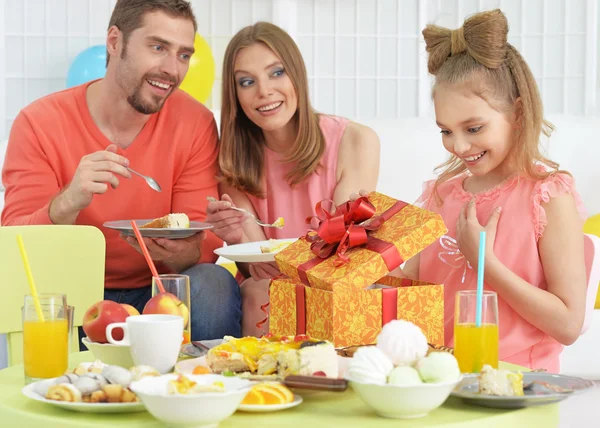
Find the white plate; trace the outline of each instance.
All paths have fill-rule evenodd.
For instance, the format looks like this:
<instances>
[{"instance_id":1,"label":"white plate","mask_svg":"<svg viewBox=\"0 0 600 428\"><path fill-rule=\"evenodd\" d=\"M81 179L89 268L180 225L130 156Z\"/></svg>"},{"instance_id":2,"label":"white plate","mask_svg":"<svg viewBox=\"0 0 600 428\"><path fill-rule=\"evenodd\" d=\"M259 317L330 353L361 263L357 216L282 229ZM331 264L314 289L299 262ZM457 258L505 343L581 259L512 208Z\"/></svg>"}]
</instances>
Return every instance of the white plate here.
<instances>
[{"instance_id":1,"label":"white plate","mask_svg":"<svg viewBox=\"0 0 600 428\"><path fill-rule=\"evenodd\" d=\"M237 410L247 412L272 412L286 409L297 406L302 403L303 400L301 396L294 394L294 400L290 403L274 405L256 405L240 404Z\"/></svg>"},{"instance_id":2,"label":"white plate","mask_svg":"<svg viewBox=\"0 0 600 428\"><path fill-rule=\"evenodd\" d=\"M278 252L262 253L259 246L268 246L275 243L287 242L291 243L295 242L297 238L292 239L279 239L271 241L260 241L234 245L225 246L214 250L214 253L229 260L236 262L246 262L250 263L267 262L271 262L275 261L275 255Z\"/></svg>"},{"instance_id":3,"label":"white plate","mask_svg":"<svg viewBox=\"0 0 600 428\"><path fill-rule=\"evenodd\" d=\"M214 227L212 224L194 221L190 221L190 228L139 228L142 237L155 238L180 239L192 236L204 230L210 229ZM123 234L127 236L135 236L135 233L131 225L131 220L120 220L116 221L109 221L104 223L103 226L109 228L120 231ZM136 224L138 227L148 223L154 219L143 219L141 220L135 220Z\"/></svg>"},{"instance_id":4,"label":"white plate","mask_svg":"<svg viewBox=\"0 0 600 428\"><path fill-rule=\"evenodd\" d=\"M78 412L89 413L128 413L141 412L146 410L143 402L129 403L96 403L74 402L64 402L47 399L33 391L37 383L32 383L22 388L22 393L27 397L33 400L50 404L54 406Z\"/></svg>"}]
</instances>

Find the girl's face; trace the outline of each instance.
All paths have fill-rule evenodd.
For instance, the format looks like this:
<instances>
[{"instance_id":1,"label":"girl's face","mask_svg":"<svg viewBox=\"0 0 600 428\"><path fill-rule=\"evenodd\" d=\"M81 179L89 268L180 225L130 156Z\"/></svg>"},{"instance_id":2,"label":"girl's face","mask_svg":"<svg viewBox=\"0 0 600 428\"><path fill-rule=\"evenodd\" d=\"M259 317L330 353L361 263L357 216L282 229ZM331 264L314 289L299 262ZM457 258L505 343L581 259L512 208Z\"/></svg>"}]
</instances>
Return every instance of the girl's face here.
<instances>
[{"instance_id":1,"label":"girl's face","mask_svg":"<svg viewBox=\"0 0 600 428\"><path fill-rule=\"evenodd\" d=\"M237 98L243 111L250 120L265 131L273 131L278 130L286 126L295 114L298 105L297 96L293 83L287 74L281 61L274 52L262 43L256 43L241 50L237 55L234 66Z\"/></svg>"},{"instance_id":2,"label":"girl's face","mask_svg":"<svg viewBox=\"0 0 600 428\"><path fill-rule=\"evenodd\" d=\"M509 174L508 168L508 156L514 141L514 126L508 119L505 114L494 109L484 99L457 86L442 84L435 87L434 98L436 121L441 131L443 144L445 149L462 160L470 172L475 176L482 176L492 173L503 175Z\"/></svg>"}]
</instances>

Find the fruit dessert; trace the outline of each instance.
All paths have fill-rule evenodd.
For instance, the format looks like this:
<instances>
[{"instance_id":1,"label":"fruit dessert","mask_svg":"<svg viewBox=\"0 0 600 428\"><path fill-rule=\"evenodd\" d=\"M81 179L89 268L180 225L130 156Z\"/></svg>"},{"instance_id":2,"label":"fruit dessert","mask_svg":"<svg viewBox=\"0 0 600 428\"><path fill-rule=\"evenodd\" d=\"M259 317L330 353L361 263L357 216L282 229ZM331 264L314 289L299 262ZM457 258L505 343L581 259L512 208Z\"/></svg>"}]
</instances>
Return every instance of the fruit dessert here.
<instances>
[{"instance_id":1,"label":"fruit dessert","mask_svg":"<svg viewBox=\"0 0 600 428\"><path fill-rule=\"evenodd\" d=\"M506 396L524 396L523 383L523 374L519 372L515 373L508 370L500 369L495 369L486 364L482 368L481 372L478 376L479 386L478 392L483 395Z\"/></svg>"},{"instance_id":2,"label":"fruit dessert","mask_svg":"<svg viewBox=\"0 0 600 428\"><path fill-rule=\"evenodd\" d=\"M190 222L188 216L184 213L171 213L159 218L157 218L139 227L142 228L174 228L178 229L183 228L190 228Z\"/></svg>"},{"instance_id":3,"label":"fruit dessert","mask_svg":"<svg viewBox=\"0 0 600 428\"><path fill-rule=\"evenodd\" d=\"M81 363L74 369L57 378L38 382L34 388L34 392L50 400L70 402L111 403L122 403L139 402L138 396L129 389L130 382L138 380L146 376L156 376L160 374L150 366L135 366L129 370L119 366L107 365L98 360L93 363Z\"/></svg>"},{"instance_id":4,"label":"fruit dessert","mask_svg":"<svg viewBox=\"0 0 600 428\"><path fill-rule=\"evenodd\" d=\"M436 383L457 381L461 376L457 360L450 352L431 352L425 337L419 327L407 321L401 320L394 320L385 325L377 338L377 345L357 348L349 364L346 378L352 381L382 385L387 384L402 386L410 386L425 383Z\"/></svg>"},{"instance_id":5,"label":"fruit dessert","mask_svg":"<svg viewBox=\"0 0 600 428\"><path fill-rule=\"evenodd\" d=\"M274 405L287 404L294 401L294 394L283 384L276 382L261 382L252 387L243 400L241 404L244 405Z\"/></svg>"},{"instance_id":6,"label":"fruit dessert","mask_svg":"<svg viewBox=\"0 0 600 428\"><path fill-rule=\"evenodd\" d=\"M206 360L212 372L218 373L229 372L250 375L281 377L292 374L303 375L321 375L329 377L338 377L338 364L337 355L332 343L313 339L301 334L301 336L266 336L262 338L251 337L237 338L226 336L224 343L209 350Z\"/></svg>"},{"instance_id":7,"label":"fruit dessert","mask_svg":"<svg viewBox=\"0 0 600 428\"><path fill-rule=\"evenodd\" d=\"M259 246L262 253L276 253L280 251L289 246L292 242L282 242L278 240L274 239L271 239L268 241L268 245L264 246L264 245Z\"/></svg>"},{"instance_id":8,"label":"fruit dessert","mask_svg":"<svg viewBox=\"0 0 600 428\"><path fill-rule=\"evenodd\" d=\"M211 384L199 384L185 376L180 374L177 379L169 381L167 388L167 393L170 395L185 395L206 392L225 392L225 388L223 382L216 381Z\"/></svg>"}]
</instances>

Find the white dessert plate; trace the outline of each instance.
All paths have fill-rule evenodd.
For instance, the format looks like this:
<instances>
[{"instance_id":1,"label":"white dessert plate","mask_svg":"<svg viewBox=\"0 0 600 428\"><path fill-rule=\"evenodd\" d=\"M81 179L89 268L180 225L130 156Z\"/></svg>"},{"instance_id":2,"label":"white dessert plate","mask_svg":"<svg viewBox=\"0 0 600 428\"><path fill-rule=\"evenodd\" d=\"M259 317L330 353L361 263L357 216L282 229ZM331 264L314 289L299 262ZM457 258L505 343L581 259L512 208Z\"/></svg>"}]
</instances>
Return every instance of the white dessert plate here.
<instances>
[{"instance_id":1,"label":"white dessert plate","mask_svg":"<svg viewBox=\"0 0 600 428\"><path fill-rule=\"evenodd\" d=\"M275 255L278 252L262 253L260 247L263 246L267 247L276 244L285 242L290 244L296 241L297 237L292 239L283 239L260 241L234 245L225 246L214 250L214 253L229 260L236 262L258 263L259 262L271 262L275 261Z\"/></svg>"},{"instance_id":2,"label":"white dessert plate","mask_svg":"<svg viewBox=\"0 0 600 428\"><path fill-rule=\"evenodd\" d=\"M284 404L256 405L240 404L237 410L247 412L257 412L255 413L264 412L271 412L278 411L290 408L297 406L302 403L303 400L301 396L294 394L294 399L292 402Z\"/></svg>"},{"instance_id":3,"label":"white dessert plate","mask_svg":"<svg viewBox=\"0 0 600 428\"><path fill-rule=\"evenodd\" d=\"M28 385L22 388L22 394L33 400L49 404L54 406L73 411L85 413L132 413L145 411L146 409L143 402L127 403L96 403L74 402L65 402L47 399L34 391L35 386L37 382Z\"/></svg>"},{"instance_id":4,"label":"white dessert plate","mask_svg":"<svg viewBox=\"0 0 600 428\"><path fill-rule=\"evenodd\" d=\"M153 238L182 239L192 236L204 230L210 229L214 227L212 224L194 221L190 221L190 228L139 228L140 232L143 237ZM112 229L120 231L123 235L130 236L136 236L131 225L131 220L118 220L116 221L109 221L104 223L103 226ZM135 220L136 224L138 227L148 223L154 219L142 219L140 220Z\"/></svg>"},{"instance_id":5,"label":"white dessert plate","mask_svg":"<svg viewBox=\"0 0 600 428\"><path fill-rule=\"evenodd\" d=\"M559 402L574 394L586 391L594 387L594 382L580 378L556 374L533 372L523 372L523 385L530 385L530 389L525 387L524 396L491 396L478 393L479 382L476 374L465 374L462 381L451 394L467 403L486 407L512 409L544 405ZM565 390L565 392L558 392L554 389Z\"/></svg>"}]
</instances>

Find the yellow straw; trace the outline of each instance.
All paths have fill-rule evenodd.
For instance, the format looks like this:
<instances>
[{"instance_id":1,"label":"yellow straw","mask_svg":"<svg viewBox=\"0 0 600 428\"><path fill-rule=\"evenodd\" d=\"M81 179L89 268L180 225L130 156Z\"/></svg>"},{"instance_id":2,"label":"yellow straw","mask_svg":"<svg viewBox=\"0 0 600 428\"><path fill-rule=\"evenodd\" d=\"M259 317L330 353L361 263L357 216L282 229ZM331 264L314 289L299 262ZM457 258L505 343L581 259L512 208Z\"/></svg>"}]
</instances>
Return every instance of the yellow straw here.
<instances>
[{"instance_id":1,"label":"yellow straw","mask_svg":"<svg viewBox=\"0 0 600 428\"><path fill-rule=\"evenodd\" d=\"M38 318L41 322L45 322L44 318L36 288L31 270L25 249L21 235L17 235L17 240L19 247L24 266L27 276L32 296L33 296L35 306Z\"/></svg>"}]
</instances>

